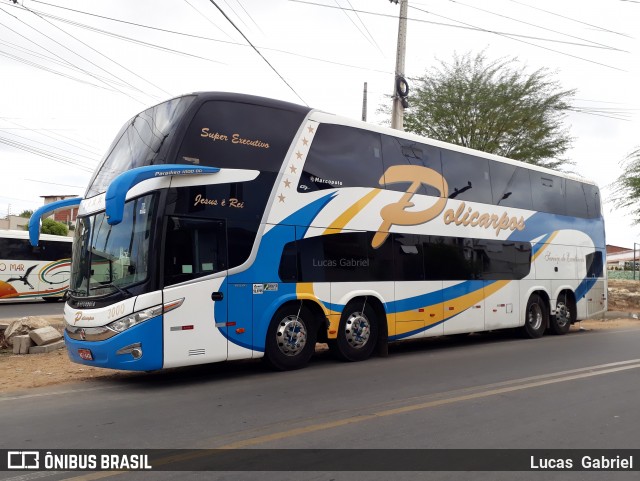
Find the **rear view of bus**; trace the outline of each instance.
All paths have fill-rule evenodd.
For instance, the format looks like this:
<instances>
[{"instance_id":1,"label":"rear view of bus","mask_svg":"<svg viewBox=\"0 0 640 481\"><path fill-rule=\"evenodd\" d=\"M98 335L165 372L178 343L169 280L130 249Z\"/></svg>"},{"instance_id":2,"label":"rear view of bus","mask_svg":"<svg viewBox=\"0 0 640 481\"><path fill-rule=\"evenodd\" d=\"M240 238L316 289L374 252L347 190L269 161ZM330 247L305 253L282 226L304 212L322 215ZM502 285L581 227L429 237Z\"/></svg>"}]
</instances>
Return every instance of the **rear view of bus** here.
<instances>
[{"instance_id":1,"label":"rear view of bus","mask_svg":"<svg viewBox=\"0 0 640 481\"><path fill-rule=\"evenodd\" d=\"M231 288L224 279L249 262L277 176L285 157L309 109L282 102L241 95L221 94L194 94L167 101L137 115L124 125L94 176L81 203L75 236L69 299L65 309L67 347L72 361L108 368L147 370L254 356L251 307L252 283L237 283ZM230 333L240 341L228 342Z\"/></svg>"}]
</instances>

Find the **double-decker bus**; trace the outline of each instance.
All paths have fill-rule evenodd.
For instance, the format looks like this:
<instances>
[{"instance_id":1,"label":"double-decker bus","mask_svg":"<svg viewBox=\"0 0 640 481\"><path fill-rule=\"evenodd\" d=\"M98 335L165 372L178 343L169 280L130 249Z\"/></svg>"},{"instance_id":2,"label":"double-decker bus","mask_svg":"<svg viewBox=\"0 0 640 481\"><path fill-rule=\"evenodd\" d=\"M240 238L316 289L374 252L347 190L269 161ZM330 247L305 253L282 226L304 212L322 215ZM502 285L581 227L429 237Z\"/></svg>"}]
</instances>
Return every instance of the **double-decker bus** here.
<instances>
[{"instance_id":1,"label":"double-decker bus","mask_svg":"<svg viewBox=\"0 0 640 481\"><path fill-rule=\"evenodd\" d=\"M376 350L383 354L389 341L518 327L527 338L566 333L573 322L597 315L606 309L605 242L598 187L592 182L524 163L270 99L227 93L196 93L169 100L134 116L121 130L94 175L80 204L75 239L69 297L65 307L66 341L72 361L108 368L146 370L263 356L275 369L296 369L308 363L317 342L326 342L339 359L363 361Z\"/></svg>"},{"instance_id":2,"label":"double-decker bus","mask_svg":"<svg viewBox=\"0 0 640 481\"><path fill-rule=\"evenodd\" d=\"M42 235L38 246L31 246L27 231L9 230L0 231L0 301L42 299L49 302L59 301L65 294L69 286L70 270L70 261L72 249L72 237L49 235Z\"/></svg>"}]
</instances>

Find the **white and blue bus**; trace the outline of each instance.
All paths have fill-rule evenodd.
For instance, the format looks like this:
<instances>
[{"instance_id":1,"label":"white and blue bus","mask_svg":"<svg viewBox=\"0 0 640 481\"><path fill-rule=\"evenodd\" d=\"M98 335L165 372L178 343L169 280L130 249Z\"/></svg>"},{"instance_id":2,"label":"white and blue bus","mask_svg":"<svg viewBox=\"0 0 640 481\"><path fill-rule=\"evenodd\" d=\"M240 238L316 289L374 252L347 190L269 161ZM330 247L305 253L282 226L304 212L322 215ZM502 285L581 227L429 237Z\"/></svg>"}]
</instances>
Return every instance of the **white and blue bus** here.
<instances>
[{"instance_id":1,"label":"white and blue bus","mask_svg":"<svg viewBox=\"0 0 640 481\"><path fill-rule=\"evenodd\" d=\"M227 93L197 93L173 99L140 113L125 124L94 175L78 210L69 298L65 306L66 342L72 361L100 367L146 371L185 365L263 357L277 369L296 369L308 363L317 342L326 342L338 357L352 362L366 359L375 351L384 353L390 341L519 327L525 337L536 338L547 332L564 335L575 321L598 315L606 309L605 240L598 188L594 183L524 163L270 99Z\"/></svg>"}]
</instances>

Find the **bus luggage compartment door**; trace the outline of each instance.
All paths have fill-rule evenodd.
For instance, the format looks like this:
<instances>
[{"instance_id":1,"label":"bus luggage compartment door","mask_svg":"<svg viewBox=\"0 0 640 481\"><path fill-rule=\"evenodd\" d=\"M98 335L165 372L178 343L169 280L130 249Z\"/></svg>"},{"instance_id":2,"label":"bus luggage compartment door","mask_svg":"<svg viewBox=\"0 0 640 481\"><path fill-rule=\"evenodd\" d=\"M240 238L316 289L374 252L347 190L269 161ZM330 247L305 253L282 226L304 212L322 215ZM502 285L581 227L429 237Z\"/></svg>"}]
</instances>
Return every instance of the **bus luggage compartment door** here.
<instances>
[{"instance_id":1,"label":"bus luggage compartment door","mask_svg":"<svg viewBox=\"0 0 640 481\"><path fill-rule=\"evenodd\" d=\"M228 311L227 318L228 358L229 360L238 359L244 359L254 357L252 352L253 348L253 297L252 284L244 283L229 283L227 291L228 295L227 306Z\"/></svg>"}]
</instances>

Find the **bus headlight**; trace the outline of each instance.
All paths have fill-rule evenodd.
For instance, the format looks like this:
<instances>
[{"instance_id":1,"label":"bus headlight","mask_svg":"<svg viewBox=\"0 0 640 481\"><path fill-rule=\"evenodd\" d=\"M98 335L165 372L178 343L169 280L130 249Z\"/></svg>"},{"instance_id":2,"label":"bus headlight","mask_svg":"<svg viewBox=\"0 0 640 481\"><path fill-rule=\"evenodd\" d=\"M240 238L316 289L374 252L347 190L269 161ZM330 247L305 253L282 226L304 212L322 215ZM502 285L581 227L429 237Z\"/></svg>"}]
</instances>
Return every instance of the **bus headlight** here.
<instances>
[{"instance_id":1,"label":"bus headlight","mask_svg":"<svg viewBox=\"0 0 640 481\"><path fill-rule=\"evenodd\" d=\"M162 306L156 306L151 308L136 312L112 322L106 326L117 333L122 332L134 326L159 315L162 313Z\"/></svg>"}]
</instances>

